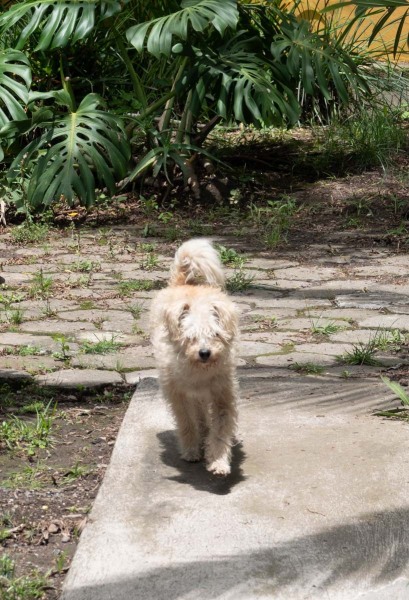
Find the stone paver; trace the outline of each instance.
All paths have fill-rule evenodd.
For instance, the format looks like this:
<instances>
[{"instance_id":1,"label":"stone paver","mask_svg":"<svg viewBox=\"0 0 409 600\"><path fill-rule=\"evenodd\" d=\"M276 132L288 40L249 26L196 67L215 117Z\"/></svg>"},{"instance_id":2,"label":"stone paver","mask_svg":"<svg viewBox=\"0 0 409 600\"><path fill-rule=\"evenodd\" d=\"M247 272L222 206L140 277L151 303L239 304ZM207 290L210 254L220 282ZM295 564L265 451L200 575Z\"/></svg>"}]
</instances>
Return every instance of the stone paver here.
<instances>
[{"instance_id":1,"label":"stone paver","mask_svg":"<svg viewBox=\"0 0 409 600\"><path fill-rule=\"evenodd\" d=\"M86 369L80 370L66 369L43 375L37 375L34 379L37 384L53 387L70 388L90 388L123 383L121 376L114 371L106 371L94 369Z\"/></svg>"}]
</instances>

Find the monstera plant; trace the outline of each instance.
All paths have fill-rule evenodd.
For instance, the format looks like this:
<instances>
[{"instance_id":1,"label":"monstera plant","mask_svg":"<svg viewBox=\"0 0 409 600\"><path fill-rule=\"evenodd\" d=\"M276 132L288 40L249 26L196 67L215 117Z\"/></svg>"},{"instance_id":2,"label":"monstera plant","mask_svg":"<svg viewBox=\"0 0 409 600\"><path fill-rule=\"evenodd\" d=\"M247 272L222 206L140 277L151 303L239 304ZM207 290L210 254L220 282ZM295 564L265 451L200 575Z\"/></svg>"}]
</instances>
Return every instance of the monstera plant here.
<instances>
[{"instance_id":1,"label":"monstera plant","mask_svg":"<svg viewBox=\"0 0 409 600\"><path fill-rule=\"evenodd\" d=\"M0 142L2 150L3 170L11 183L29 173L25 199L33 209L40 209L62 198L70 202L76 199L88 207L93 204L98 186L114 193L118 181L136 179L150 169L157 175L163 169L170 182L177 167L191 185L196 181L192 157L208 153L203 144L213 128L222 121L252 124L257 127L275 125L290 127L301 118L305 97L314 98L327 105L360 100L372 92L362 58L342 35L314 29L296 14L296 3L289 8L284 1L246 3L235 0L160 0L149 4L142 0L34 0L22 0L8 5L0 14L0 81Z\"/></svg>"}]
</instances>

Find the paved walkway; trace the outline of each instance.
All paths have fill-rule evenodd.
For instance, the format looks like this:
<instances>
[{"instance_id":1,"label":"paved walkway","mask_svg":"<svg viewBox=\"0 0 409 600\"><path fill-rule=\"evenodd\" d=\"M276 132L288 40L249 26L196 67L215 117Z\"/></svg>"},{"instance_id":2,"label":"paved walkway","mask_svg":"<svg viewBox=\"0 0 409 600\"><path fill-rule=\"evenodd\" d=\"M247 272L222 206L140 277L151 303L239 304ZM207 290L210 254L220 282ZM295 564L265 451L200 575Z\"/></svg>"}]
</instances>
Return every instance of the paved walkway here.
<instances>
[{"instance_id":1,"label":"paved walkway","mask_svg":"<svg viewBox=\"0 0 409 600\"><path fill-rule=\"evenodd\" d=\"M137 237L131 228L117 228L107 231L61 232L48 243L23 247L13 246L8 236L1 236L2 272L5 282L0 290L1 311L0 368L2 377L29 377L42 384L69 386L126 382L132 384L138 381L140 371L154 368L148 330L148 309L155 287L165 284L175 246ZM358 342L366 342L382 329L395 330L395 338L409 329L409 263L407 254L394 255L386 250L352 249L349 244L329 245L325 244L307 247L302 253L245 253L244 273L254 278L250 289L236 294L235 299L242 312L241 366L271 366L297 378L287 368L292 365L296 369L312 363L335 375L347 377L369 371L340 364L338 358ZM218 238L220 243L241 253L247 247L236 240ZM396 362L385 342L383 365ZM230 267L228 274L233 277L237 271ZM313 335L320 330L328 335Z\"/></svg>"},{"instance_id":2,"label":"paved walkway","mask_svg":"<svg viewBox=\"0 0 409 600\"><path fill-rule=\"evenodd\" d=\"M405 524L408 512L408 424L373 417L373 409L398 404L379 378L379 370L405 363L406 357L396 352L409 328L409 256L380 249L352 249L348 243L310 245L301 252L253 253L236 240L218 239L225 246L247 252L244 272L255 277L249 290L234 294L242 314L239 374L241 381L240 434L232 477L216 481L200 465L186 465L177 458L172 421L158 394L150 345L147 336L147 310L157 282L165 282L174 247L135 237L131 229L123 228L105 232L83 232L53 240L49 246L13 247L2 236L0 245L6 289L0 291L3 305L0 366L0 377L31 377L40 384L68 386L143 382L136 392L116 444L113 458L67 579L64 600L141 598L148 599L266 598L291 599L407 598L409 540ZM376 357L382 365L353 366L338 358L376 337L381 348Z\"/></svg>"}]
</instances>

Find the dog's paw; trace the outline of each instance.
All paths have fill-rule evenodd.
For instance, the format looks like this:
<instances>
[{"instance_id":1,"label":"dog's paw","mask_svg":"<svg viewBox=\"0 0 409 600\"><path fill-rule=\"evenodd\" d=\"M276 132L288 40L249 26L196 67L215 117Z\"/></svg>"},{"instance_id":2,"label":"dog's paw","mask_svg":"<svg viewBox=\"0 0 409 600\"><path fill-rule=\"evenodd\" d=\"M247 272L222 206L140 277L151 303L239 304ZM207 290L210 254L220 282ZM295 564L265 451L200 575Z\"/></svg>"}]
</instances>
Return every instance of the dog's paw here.
<instances>
[{"instance_id":1,"label":"dog's paw","mask_svg":"<svg viewBox=\"0 0 409 600\"><path fill-rule=\"evenodd\" d=\"M215 475L220 476L227 476L231 471L230 465L226 460L222 459L218 459L210 463L206 466L207 470Z\"/></svg>"},{"instance_id":2,"label":"dog's paw","mask_svg":"<svg viewBox=\"0 0 409 600\"><path fill-rule=\"evenodd\" d=\"M182 459L189 462L197 462L201 460L201 454L200 450L196 449L185 449L181 454Z\"/></svg>"}]
</instances>

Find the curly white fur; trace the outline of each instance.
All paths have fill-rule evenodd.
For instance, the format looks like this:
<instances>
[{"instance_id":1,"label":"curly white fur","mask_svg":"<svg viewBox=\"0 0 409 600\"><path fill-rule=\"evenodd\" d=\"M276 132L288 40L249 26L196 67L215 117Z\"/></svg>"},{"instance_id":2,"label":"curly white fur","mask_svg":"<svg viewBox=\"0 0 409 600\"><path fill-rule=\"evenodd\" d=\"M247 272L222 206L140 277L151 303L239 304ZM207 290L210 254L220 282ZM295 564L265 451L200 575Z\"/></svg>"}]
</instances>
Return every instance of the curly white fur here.
<instances>
[{"instance_id":1,"label":"curly white fur","mask_svg":"<svg viewBox=\"0 0 409 600\"><path fill-rule=\"evenodd\" d=\"M168 287L157 294L152 307L153 342L163 394L171 406L177 425L182 457L189 461L199 461L204 453L208 471L218 475L227 475L230 471L231 448L237 421L237 383L235 373L235 343L238 332L238 311L233 303L222 290L224 283L223 270L217 253L208 240L190 240L182 245L176 253Z\"/></svg>"}]
</instances>

